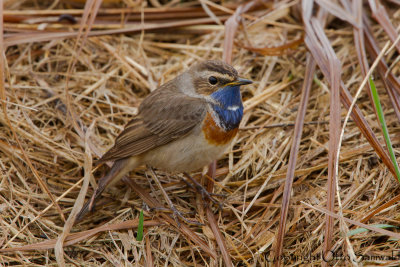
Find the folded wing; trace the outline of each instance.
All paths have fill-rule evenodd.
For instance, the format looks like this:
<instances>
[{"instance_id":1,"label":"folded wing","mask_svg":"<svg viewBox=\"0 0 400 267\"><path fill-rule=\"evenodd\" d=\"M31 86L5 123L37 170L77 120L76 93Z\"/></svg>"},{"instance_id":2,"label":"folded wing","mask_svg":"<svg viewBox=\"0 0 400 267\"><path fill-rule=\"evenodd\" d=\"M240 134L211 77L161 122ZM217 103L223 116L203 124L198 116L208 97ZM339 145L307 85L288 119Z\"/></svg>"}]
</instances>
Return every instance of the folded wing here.
<instances>
[{"instance_id":1,"label":"folded wing","mask_svg":"<svg viewBox=\"0 0 400 267\"><path fill-rule=\"evenodd\" d=\"M147 97L140 106L138 115L128 123L125 128L117 138L114 145L96 164L108 161L113 161L133 156L138 155L156 147L164 145L172 141L185 136L197 125L201 124L206 114L207 108L206 102L198 98L194 98L183 94L166 90L157 90Z\"/></svg>"}]
</instances>

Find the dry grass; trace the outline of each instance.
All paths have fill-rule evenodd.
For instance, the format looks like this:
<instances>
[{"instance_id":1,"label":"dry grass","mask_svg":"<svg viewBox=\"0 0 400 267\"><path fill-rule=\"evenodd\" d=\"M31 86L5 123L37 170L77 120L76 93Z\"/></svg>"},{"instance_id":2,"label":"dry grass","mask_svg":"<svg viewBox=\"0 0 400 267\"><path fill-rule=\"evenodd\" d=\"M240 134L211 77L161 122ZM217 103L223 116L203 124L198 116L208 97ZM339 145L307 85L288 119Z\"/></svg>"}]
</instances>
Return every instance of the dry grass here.
<instances>
[{"instance_id":1,"label":"dry grass","mask_svg":"<svg viewBox=\"0 0 400 267\"><path fill-rule=\"evenodd\" d=\"M314 2L281 1L277 4L252 2L219 4L209 1L200 1L209 8L202 9L200 2L162 1L105 1L108 7L85 7L77 1L74 7L63 1L6 1L4 14L5 80L1 89L3 104L0 113L0 249L0 265L39 265L120 266L253 266L272 265L271 260L279 255L287 257L279 263L294 265L322 265L324 251L334 250L337 257L329 261L340 266L352 265L352 260L361 265L400 265L400 257L389 258L398 254L398 228L380 229L375 224L400 225L397 203L400 192L368 91L366 86L356 101L357 106L345 130L340 152L339 173L335 175L335 161L341 128L340 121L345 117L352 100L346 92L354 96L370 67L387 41L394 42L399 35L400 13L398 1L387 1L356 4L319 0ZM235 144L216 165L214 185L199 173L193 175L216 193L225 194L222 211L207 204L183 182L181 175L169 176L162 172L156 172L173 202L189 218L205 223L202 227L182 223L179 228L168 213L147 208L167 205L146 168L138 169L122 182L107 191L97 209L76 226L72 224L71 210L78 211L85 195L90 196L95 187L95 180L107 172L107 165L95 170L91 163L108 149L148 93L202 59L223 59L232 63L243 77L252 79L255 83L242 89L245 113ZM387 66L381 62L373 73L395 150L399 148L400 89L399 42L382 57ZM137 219L142 208L145 212L145 239L136 242ZM371 230L347 236L348 232L360 227L362 222ZM72 14L77 23L66 20L58 22L60 14ZM89 30L81 27L83 23L93 27ZM79 28L84 30L77 43ZM223 23L230 18L225 31ZM357 25L365 26L365 34Z\"/></svg>"}]
</instances>

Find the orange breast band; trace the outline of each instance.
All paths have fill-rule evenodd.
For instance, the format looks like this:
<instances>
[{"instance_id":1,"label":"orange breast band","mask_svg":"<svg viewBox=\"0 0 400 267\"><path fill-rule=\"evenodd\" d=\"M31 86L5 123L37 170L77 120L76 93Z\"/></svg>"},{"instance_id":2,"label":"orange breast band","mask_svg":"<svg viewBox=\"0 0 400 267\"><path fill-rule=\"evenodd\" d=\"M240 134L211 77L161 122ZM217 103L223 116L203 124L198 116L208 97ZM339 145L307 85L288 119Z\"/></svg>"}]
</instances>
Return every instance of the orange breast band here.
<instances>
[{"instance_id":1,"label":"orange breast band","mask_svg":"<svg viewBox=\"0 0 400 267\"><path fill-rule=\"evenodd\" d=\"M204 134L207 141L211 144L220 145L224 145L231 141L237 133L238 132L238 128L233 129L229 131L226 131L217 125L214 120L210 113L207 112L207 114L205 120L203 124L202 130Z\"/></svg>"}]
</instances>

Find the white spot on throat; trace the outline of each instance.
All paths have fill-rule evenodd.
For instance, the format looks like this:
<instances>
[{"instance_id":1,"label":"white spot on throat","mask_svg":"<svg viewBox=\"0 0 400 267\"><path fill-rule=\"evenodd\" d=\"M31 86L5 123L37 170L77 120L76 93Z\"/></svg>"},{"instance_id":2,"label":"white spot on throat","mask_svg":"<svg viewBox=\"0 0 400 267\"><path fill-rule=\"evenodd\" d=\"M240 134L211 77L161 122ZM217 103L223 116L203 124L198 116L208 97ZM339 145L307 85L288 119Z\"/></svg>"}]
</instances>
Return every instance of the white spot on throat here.
<instances>
[{"instance_id":1,"label":"white spot on throat","mask_svg":"<svg viewBox=\"0 0 400 267\"><path fill-rule=\"evenodd\" d=\"M228 106L227 109L231 111L235 111L239 109L239 106L237 105L231 105L233 106Z\"/></svg>"}]
</instances>

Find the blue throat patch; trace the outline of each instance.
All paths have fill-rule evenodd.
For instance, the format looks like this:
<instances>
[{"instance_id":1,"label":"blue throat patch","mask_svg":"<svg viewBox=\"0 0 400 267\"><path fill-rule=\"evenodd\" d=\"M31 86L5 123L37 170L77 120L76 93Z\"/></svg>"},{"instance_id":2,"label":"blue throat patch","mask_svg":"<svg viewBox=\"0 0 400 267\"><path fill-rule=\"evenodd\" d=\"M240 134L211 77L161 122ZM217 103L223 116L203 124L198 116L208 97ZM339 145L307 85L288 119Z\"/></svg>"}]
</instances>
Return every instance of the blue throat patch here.
<instances>
[{"instance_id":1,"label":"blue throat patch","mask_svg":"<svg viewBox=\"0 0 400 267\"><path fill-rule=\"evenodd\" d=\"M224 129L226 131L232 130L238 127L240 123L243 116L243 105L241 99L240 88L239 84L235 86L230 86L224 87L215 92L211 94L211 97L221 105L214 105L212 106L222 125L221 125Z\"/></svg>"}]
</instances>

